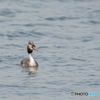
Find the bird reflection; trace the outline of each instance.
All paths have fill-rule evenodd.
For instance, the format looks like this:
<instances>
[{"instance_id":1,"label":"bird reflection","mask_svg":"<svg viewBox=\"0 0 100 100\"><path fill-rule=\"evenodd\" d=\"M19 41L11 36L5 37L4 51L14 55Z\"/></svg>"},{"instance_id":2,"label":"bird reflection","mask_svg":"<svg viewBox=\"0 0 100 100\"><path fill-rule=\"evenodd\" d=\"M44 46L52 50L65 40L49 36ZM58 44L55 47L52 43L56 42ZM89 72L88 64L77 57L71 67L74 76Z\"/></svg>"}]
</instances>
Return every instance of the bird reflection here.
<instances>
[{"instance_id":1,"label":"bird reflection","mask_svg":"<svg viewBox=\"0 0 100 100\"><path fill-rule=\"evenodd\" d=\"M23 69L22 72L28 72L28 75L35 75L37 73L35 72L38 68L37 67L33 67L29 66L31 67L22 66Z\"/></svg>"}]
</instances>

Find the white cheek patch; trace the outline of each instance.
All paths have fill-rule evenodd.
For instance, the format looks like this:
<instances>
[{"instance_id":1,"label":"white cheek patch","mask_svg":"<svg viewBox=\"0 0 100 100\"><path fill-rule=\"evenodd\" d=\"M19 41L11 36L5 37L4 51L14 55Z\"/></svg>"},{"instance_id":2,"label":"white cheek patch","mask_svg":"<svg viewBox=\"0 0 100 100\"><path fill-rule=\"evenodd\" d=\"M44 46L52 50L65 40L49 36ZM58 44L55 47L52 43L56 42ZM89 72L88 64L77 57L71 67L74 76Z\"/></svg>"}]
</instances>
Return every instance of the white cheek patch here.
<instances>
[{"instance_id":1,"label":"white cheek patch","mask_svg":"<svg viewBox=\"0 0 100 100\"><path fill-rule=\"evenodd\" d=\"M33 50L32 46L30 44L30 49Z\"/></svg>"}]
</instances>

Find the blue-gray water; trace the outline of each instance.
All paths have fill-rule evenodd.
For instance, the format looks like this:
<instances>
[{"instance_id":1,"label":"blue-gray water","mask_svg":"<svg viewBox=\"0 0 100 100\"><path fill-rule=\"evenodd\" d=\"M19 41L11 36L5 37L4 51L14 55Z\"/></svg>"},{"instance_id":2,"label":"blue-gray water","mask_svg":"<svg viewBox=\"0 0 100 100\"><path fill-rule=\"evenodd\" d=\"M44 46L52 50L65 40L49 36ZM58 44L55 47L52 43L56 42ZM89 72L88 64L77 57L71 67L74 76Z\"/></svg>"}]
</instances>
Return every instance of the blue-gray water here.
<instances>
[{"instance_id":1,"label":"blue-gray water","mask_svg":"<svg viewBox=\"0 0 100 100\"><path fill-rule=\"evenodd\" d=\"M0 100L99 100L100 96L100 0L0 0ZM39 52L33 51L33 55L35 59L39 65L38 70L35 71L33 75L29 75L26 69L18 65L20 61L28 57L27 50L26 51L27 44L29 40L34 42ZM71 91L78 92L97 92L99 96L71 96L70 93Z\"/></svg>"}]
</instances>

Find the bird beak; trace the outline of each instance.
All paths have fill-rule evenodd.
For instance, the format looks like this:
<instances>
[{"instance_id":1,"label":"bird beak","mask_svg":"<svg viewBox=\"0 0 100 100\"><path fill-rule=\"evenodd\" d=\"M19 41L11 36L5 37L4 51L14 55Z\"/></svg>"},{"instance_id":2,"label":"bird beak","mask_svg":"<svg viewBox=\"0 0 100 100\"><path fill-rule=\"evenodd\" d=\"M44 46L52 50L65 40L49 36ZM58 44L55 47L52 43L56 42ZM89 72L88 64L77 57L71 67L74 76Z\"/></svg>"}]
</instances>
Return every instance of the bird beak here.
<instances>
[{"instance_id":1,"label":"bird beak","mask_svg":"<svg viewBox=\"0 0 100 100\"><path fill-rule=\"evenodd\" d=\"M34 47L32 48L37 51L39 51Z\"/></svg>"}]
</instances>

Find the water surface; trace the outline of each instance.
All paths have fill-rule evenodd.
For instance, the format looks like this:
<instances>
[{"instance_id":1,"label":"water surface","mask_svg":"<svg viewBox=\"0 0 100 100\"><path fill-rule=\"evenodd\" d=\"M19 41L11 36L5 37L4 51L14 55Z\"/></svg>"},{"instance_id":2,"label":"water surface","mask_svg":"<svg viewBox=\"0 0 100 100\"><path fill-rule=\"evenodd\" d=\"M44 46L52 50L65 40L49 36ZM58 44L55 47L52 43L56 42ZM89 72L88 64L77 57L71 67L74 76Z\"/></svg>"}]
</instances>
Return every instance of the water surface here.
<instances>
[{"instance_id":1,"label":"water surface","mask_svg":"<svg viewBox=\"0 0 100 100\"><path fill-rule=\"evenodd\" d=\"M39 0L9 0L0 0L0 66L0 100L74 100L99 100L100 96L99 97L100 91L100 1L98 0ZM26 47L29 40L34 42L39 52L34 51L33 54L34 59L38 62L39 65L37 70L34 71L34 73L30 73L27 71L35 69L31 69L23 68L18 65L20 61L28 57L27 51ZM97 92L99 96L71 96L70 93L71 91L78 92Z\"/></svg>"}]
</instances>

